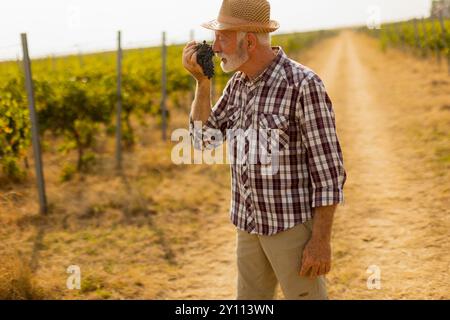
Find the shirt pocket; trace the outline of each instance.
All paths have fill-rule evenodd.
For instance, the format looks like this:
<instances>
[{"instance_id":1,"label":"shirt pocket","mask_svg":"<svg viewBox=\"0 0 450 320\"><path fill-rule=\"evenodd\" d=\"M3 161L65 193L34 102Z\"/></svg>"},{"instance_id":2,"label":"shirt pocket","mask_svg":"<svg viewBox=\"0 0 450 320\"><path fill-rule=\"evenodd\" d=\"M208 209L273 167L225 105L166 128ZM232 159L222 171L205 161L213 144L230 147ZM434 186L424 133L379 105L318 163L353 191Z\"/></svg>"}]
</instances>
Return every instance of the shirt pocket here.
<instances>
[{"instance_id":1,"label":"shirt pocket","mask_svg":"<svg viewBox=\"0 0 450 320\"><path fill-rule=\"evenodd\" d=\"M227 111L227 128L230 129L235 129L237 128L239 124L239 121L241 110L242 109L236 106L230 106Z\"/></svg>"},{"instance_id":2,"label":"shirt pocket","mask_svg":"<svg viewBox=\"0 0 450 320\"><path fill-rule=\"evenodd\" d=\"M258 119L259 129L258 133L260 137L260 143L262 143L262 147L266 147L269 153L271 154L274 147L278 144L278 148L280 151L289 148L289 118L285 115L276 114L268 113L258 113Z\"/></svg>"}]
</instances>

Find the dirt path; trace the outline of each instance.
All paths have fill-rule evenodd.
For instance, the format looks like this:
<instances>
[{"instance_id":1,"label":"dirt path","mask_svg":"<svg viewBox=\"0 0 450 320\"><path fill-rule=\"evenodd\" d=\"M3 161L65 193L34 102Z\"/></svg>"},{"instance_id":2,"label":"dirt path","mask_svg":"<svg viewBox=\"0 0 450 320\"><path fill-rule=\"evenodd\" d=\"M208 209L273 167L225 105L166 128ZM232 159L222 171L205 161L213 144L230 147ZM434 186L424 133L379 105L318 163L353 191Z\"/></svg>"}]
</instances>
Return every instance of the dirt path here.
<instances>
[{"instance_id":1,"label":"dirt path","mask_svg":"<svg viewBox=\"0 0 450 320\"><path fill-rule=\"evenodd\" d=\"M434 171L434 162L425 156L434 153L421 140L413 141L414 124L420 124L422 116L427 116L428 109L440 111L448 122L448 111L442 111L445 95L450 93L449 81L444 72L437 71L424 77L425 72L431 68L424 62L398 52L382 53L376 46L376 42L364 36L347 31L335 38L323 42L299 61L313 68L323 79L334 103L339 137L342 143L348 178L345 190L345 205L338 208L333 236L334 266L328 277L330 299L449 298L449 225L448 174L443 171ZM182 267L162 298L179 299L233 299L236 290L235 231L228 219L228 201L220 209L220 213L211 215L205 223L209 227L179 260ZM381 273L381 290L368 290L366 284L369 274L365 271L372 265L379 266ZM426 94L430 95L428 88L436 82L442 86L433 96L423 100ZM438 105L427 108L419 104L424 101ZM447 161L438 168L448 167ZM432 115L438 119L442 114ZM419 81L425 81L423 87Z\"/></svg>"},{"instance_id":2,"label":"dirt path","mask_svg":"<svg viewBox=\"0 0 450 320\"><path fill-rule=\"evenodd\" d=\"M404 110L389 84L396 75L392 73L391 65L400 61L389 61L380 51L374 50L374 43L360 36L345 31L334 43L326 64L317 70L327 83L331 94L335 99L338 127L344 150L344 155L349 176L346 192L346 205L341 208L337 218L334 237L335 269L330 275L330 295L335 298L448 298L449 284L447 274L449 265L448 254L448 209L437 199L426 199L421 196L432 190L434 180L417 180L416 170L426 170L414 155L421 148L416 145L409 149L397 123L402 120ZM379 266L381 273L382 290L367 290L366 281L367 277L366 270L371 265ZM384 77L380 78L373 68L379 66L385 69ZM411 87L415 78L411 75Z\"/></svg>"}]
</instances>

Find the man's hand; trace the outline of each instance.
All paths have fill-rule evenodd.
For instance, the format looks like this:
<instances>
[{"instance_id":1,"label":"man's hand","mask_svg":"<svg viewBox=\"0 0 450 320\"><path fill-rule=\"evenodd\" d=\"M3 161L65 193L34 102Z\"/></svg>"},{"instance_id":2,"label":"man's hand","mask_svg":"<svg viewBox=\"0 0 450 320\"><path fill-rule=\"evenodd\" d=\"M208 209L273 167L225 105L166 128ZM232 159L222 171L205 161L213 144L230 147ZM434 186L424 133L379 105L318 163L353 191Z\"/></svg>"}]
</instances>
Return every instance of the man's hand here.
<instances>
[{"instance_id":1,"label":"man's hand","mask_svg":"<svg viewBox=\"0 0 450 320\"><path fill-rule=\"evenodd\" d=\"M197 63L197 55L196 51L197 43L194 41L192 41L187 44L183 50L182 61L184 67L187 71L191 73L194 78L199 82L206 80L209 80L207 76L204 75L202 67Z\"/></svg>"},{"instance_id":2,"label":"man's hand","mask_svg":"<svg viewBox=\"0 0 450 320\"><path fill-rule=\"evenodd\" d=\"M301 276L309 276L313 278L318 276L327 274L331 268L331 232L334 213L338 205L327 206L314 208L314 220L312 234L303 251L301 266L299 274Z\"/></svg>"},{"instance_id":3,"label":"man's hand","mask_svg":"<svg viewBox=\"0 0 450 320\"><path fill-rule=\"evenodd\" d=\"M308 276L312 278L322 275L326 274L330 271L331 267L331 246L329 241L324 241L313 239L311 239L306 245L303 252L301 268L300 272L300 276Z\"/></svg>"}]
</instances>

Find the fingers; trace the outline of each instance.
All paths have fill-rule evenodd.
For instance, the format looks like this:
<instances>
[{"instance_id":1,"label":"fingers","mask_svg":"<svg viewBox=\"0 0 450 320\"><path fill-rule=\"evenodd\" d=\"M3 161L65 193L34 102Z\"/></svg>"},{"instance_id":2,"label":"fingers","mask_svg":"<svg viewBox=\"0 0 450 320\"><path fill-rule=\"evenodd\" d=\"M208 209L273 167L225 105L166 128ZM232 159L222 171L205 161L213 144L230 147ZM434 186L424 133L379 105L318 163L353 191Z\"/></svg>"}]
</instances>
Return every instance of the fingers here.
<instances>
[{"instance_id":1,"label":"fingers","mask_svg":"<svg viewBox=\"0 0 450 320\"><path fill-rule=\"evenodd\" d=\"M324 275L328 272L326 272L327 266L327 264L325 263L321 263L319 268L317 276Z\"/></svg>"},{"instance_id":2,"label":"fingers","mask_svg":"<svg viewBox=\"0 0 450 320\"><path fill-rule=\"evenodd\" d=\"M306 277L308 274L308 270L309 272L310 267L309 267L304 264L302 264L301 271L300 269L299 275L303 277Z\"/></svg>"},{"instance_id":3,"label":"fingers","mask_svg":"<svg viewBox=\"0 0 450 320\"><path fill-rule=\"evenodd\" d=\"M194 51L190 57L190 63L195 66L196 64L197 66L197 52Z\"/></svg>"},{"instance_id":4,"label":"fingers","mask_svg":"<svg viewBox=\"0 0 450 320\"><path fill-rule=\"evenodd\" d=\"M329 273L331 269L331 265L330 263L322 262L318 262L314 263L312 262L307 265L307 266L310 270L309 274L308 272L301 272L300 276L308 276L312 278L325 275Z\"/></svg>"},{"instance_id":5,"label":"fingers","mask_svg":"<svg viewBox=\"0 0 450 320\"><path fill-rule=\"evenodd\" d=\"M186 61L190 63L191 65L195 65L197 63L196 60L197 55L196 54L196 49L195 47L191 47L191 48L186 49L184 55L186 59Z\"/></svg>"},{"instance_id":6,"label":"fingers","mask_svg":"<svg viewBox=\"0 0 450 320\"><path fill-rule=\"evenodd\" d=\"M329 272L331 268L331 264L330 263L322 262L315 262L310 259L307 256L302 263L301 268L299 274L300 276L313 278L321 275L325 275Z\"/></svg>"},{"instance_id":7,"label":"fingers","mask_svg":"<svg viewBox=\"0 0 450 320\"><path fill-rule=\"evenodd\" d=\"M207 76L204 75L202 67L197 63L197 43L194 41L190 41L183 50L182 59L183 65L188 72L190 72L193 77L197 79L202 79Z\"/></svg>"},{"instance_id":8,"label":"fingers","mask_svg":"<svg viewBox=\"0 0 450 320\"><path fill-rule=\"evenodd\" d=\"M331 268L331 263L326 263L325 272L324 274L328 274L330 272Z\"/></svg>"},{"instance_id":9,"label":"fingers","mask_svg":"<svg viewBox=\"0 0 450 320\"><path fill-rule=\"evenodd\" d=\"M320 276L321 275L325 275L329 273L331 269L331 262L329 261L327 262L322 262L320 268L318 275Z\"/></svg>"},{"instance_id":10,"label":"fingers","mask_svg":"<svg viewBox=\"0 0 450 320\"><path fill-rule=\"evenodd\" d=\"M195 48L188 48L190 49L186 49L183 55L183 60L184 64L192 67L196 65L196 54L195 57L195 62L194 64L193 57L196 51Z\"/></svg>"},{"instance_id":11,"label":"fingers","mask_svg":"<svg viewBox=\"0 0 450 320\"><path fill-rule=\"evenodd\" d=\"M308 272L312 266L309 259L306 256L303 260L303 262L301 264L300 276L306 277L308 274Z\"/></svg>"},{"instance_id":12,"label":"fingers","mask_svg":"<svg viewBox=\"0 0 450 320\"><path fill-rule=\"evenodd\" d=\"M195 50L197 46L197 43L194 41L189 42L185 47L184 50L186 52L188 50L194 49Z\"/></svg>"},{"instance_id":13,"label":"fingers","mask_svg":"<svg viewBox=\"0 0 450 320\"><path fill-rule=\"evenodd\" d=\"M318 273L320 268L320 264L314 264L311 268L310 278L314 278L318 276Z\"/></svg>"},{"instance_id":14,"label":"fingers","mask_svg":"<svg viewBox=\"0 0 450 320\"><path fill-rule=\"evenodd\" d=\"M195 47L189 47L191 48L187 48L185 52L185 53L189 58L189 60L193 53L195 53L197 51Z\"/></svg>"},{"instance_id":15,"label":"fingers","mask_svg":"<svg viewBox=\"0 0 450 320\"><path fill-rule=\"evenodd\" d=\"M186 48L184 52L184 54L188 59L189 60L191 59L189 58L193 55L192 54L196 52L196 48L194 47L189 47L191 48Z\"/></svg>"}]
</instances>

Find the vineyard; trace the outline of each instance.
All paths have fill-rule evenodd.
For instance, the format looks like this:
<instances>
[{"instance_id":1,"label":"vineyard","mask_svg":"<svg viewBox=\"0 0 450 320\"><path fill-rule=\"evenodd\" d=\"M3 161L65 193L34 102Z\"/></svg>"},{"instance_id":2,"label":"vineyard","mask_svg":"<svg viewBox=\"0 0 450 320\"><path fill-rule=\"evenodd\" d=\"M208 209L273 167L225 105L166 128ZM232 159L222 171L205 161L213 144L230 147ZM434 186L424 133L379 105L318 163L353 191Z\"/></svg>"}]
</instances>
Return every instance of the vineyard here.
<instances>
[{"instance_id":1,"label":"vineyard","mask_svg":"<svg viewBox=\"0 0 450 320\"><path fill-rule=\"evenodd\" d=\"M62 170L63 181L77 171L86 171L95 159L95 154L92 150L101 131L113 136L115 132L114 120L117 97L116 88L117 77L116 68L116 51L95 54L45 58L32 60L33 82L41 139L45 142L45 134L49 133L54 137L60 137L62 142L57 149L65 153L75 150L77 154L77 164L67 164ZM162 83L162 52L160 47L124 50L121 87L122 93L121 99L123 108L122 119L124 126L122 137L125 148L132 148L136 141L133 127L130 120L132 116L143 120L141 125L145 125L145 115L160 119L161 115ZM0 165L6 177L17 180L24 178L25 174L22 163L26 158L27 150L30 145L30 126L23 71L21 60L0 63ZM172 45L167 48L167 75L165 87L169 98L175 107L180 108L190 104L193 81L181 64L182 45ZM274 45L281 45L288 53L303 50L317 41L333 34L333 30L274 36ZM228 79L217 64L214 91L222 89Z\"/></svg>"},{"instance_id":2,"label":"vineyard","mask_svg":"<svg viewBox=\"0 0 450 320\"><path fill-rule=\"evenodd\" d=\"M380 30L376 29L370 30L366 28L362 29L366 32L379 39L381 47L384 51L387 47L395 47L405 51L409 51L423 58L430 57L435 57L439 63L446 61L450 62L450 19L414 19L413 20L401 22L382 24ZM449 71L450 73L450 64Z\"/></svg>"}]
</instances>

